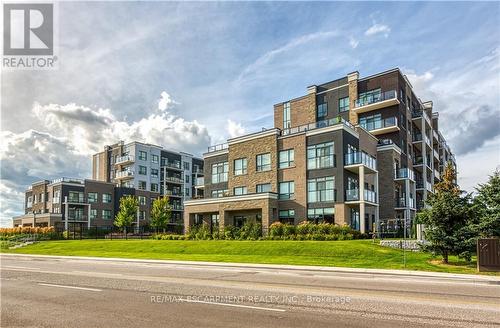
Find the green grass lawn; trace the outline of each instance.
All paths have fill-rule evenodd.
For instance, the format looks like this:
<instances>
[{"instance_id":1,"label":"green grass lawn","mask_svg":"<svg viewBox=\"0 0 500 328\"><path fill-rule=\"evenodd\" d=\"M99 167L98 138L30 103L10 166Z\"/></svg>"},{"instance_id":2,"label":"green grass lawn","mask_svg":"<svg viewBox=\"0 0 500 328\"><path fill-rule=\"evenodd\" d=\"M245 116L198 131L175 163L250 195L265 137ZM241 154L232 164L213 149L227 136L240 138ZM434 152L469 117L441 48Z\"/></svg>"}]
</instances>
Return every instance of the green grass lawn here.
<instances>
[{"instance_id":1,"label":"green grass lawn","mask_svg":"<svg viewBox=\"0 0 500 328\"><path fill-rule=\"evenodd\" d=\"M301 265L331 266L361 268L400 269L405 269L403 264L403 251L382 247L370 240L333 241L185 241L139 240L70 240L68 241L46 241L14 250L3 250L3 252L15 253L105 257L202 261ZM454 257L450 257L450 265L443 265L429 254L417 252L406 252L407 263L406 269L413 270L433 271L459 273L476 273L475 263L469 264Z\"/></svg>"}]
</instances>

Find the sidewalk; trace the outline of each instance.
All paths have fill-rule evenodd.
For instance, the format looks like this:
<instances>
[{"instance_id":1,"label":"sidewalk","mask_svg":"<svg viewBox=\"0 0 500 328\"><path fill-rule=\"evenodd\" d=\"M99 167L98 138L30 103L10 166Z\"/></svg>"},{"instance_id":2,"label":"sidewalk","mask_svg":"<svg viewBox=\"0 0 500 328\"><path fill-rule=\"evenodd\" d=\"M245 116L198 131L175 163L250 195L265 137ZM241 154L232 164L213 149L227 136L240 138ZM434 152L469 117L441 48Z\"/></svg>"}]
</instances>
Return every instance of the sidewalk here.
<instances>
[{"instance_id":1,"label":"sidewalk","mask_svg":"<svg viewBox=\"0 0 500 328\"><path fill-rule=\"evenodd\" d=\"M138 259L113 258L97 257L71 256L41 255L0 253L0 259L5 256L10 257L45 258L80 260L119 262L140 263L175 265L216 267L233 268L260 269L295 271L309 271L331 273L346 273L381 276L390 276L422 278L428 277L429 278L467 282L472 283L476 282L496 284L500 285L500 276L494 276L467 274L461 274L421 271L358 268L336 267L314 266L287 265L267 264L236 263L226 262L179 261L175 260L160 260Z\"/></svg>"}]
</instances>

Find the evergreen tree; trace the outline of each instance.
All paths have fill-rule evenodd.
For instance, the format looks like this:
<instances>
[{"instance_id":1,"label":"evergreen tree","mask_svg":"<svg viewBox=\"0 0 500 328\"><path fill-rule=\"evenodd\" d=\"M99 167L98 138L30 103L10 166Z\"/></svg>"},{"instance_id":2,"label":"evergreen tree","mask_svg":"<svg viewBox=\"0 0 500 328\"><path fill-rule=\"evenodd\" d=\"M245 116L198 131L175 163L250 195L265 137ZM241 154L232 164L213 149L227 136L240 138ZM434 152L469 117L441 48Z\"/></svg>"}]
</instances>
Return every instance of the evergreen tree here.
<instances>
[{"instance_id":1,"label":"evergreen tree","mask_svg":"<svg viewBox=\"0 0 500 328\"><path fill-rule=\"evenodd\" d=\"M457 255L466 259L470 260L475 244L476 235L474 230L471 225L471 216L470 195L464 195L455 182L456 174L452 164L448 163L442 177L442 181L436 184L434 188L434 194L429 195L427 203L428 207L418 214L418 220L425 225L425 237L431 243L424 248L432 252L437 255L441 255L443 263L448 263L449 255Z\"/></svg>"},{"instance_id":2,"label":"evergreen tree","mask_svg":"<svg viewBox=\"0 0 500 328\"><path fill-rule=\"evenodd\" d=\"M132 222L136 219L139 206L139 203L137 198L131 195L120 198L120 209L116 216L114 221L114 225L120 228L122 228L125 234L127 233L127 227L131 226Z\"/></svg>"},{"instance_id":3,"label":"evergreen tree","mask_svg":"<svg viewBox=\"0 0 500 328\"><path fill-rule=\"evenodd\" d=\"M476 190L478 194L474 200L474 212L476 219L477 217L476 225L479 236L484 237L500 237L500 171L496 170L489 178L489 181L484 184L480 184Z\"/></svg>"},{"instance_id":4,"label":"evergreen tree","mask_svg":"<svg viewBox=\"0 0 500 328\"><path fill-rule=\"evenodd\" d=\"M171 216L171 207L169 203L169 196L165 196L162 198L154 199L151 212L151 224L157 231L160 229L166 230L165 229L170 220Z\"/></svg>"}]
</instances>

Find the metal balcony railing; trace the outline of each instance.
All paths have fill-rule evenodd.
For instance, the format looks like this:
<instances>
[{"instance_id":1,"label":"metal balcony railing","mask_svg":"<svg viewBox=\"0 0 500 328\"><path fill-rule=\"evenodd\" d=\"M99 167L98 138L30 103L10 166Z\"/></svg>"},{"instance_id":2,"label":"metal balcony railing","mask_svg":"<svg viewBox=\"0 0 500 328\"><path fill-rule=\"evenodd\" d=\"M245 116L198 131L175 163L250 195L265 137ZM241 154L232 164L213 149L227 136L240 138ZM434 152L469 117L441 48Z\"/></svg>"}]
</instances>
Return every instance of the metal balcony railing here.
<instances>
[{"instance_id":1,"label":"metal balcony railing","mask_svg":"<svg viewBox=\"0 0 500 328\"><path fill-rule=\"evenodd\" d=\"M414 171L408 168L400 168L395 170L395 179L407 179L414 180Z\"/></svg>"},{"instance_id":2,"label":"metal balcony railing","mask_svg":"<svg viewBox=\"0 0 500 328\"><path fill-rule=\"evenodd\" d=\"M383 93L378 93L368 94L359 98L355 101L355 108L356 108L368 105L386 100L393 99L397 98L397 94L396 90L391 90Z\"/></svg>"}]
</instances>

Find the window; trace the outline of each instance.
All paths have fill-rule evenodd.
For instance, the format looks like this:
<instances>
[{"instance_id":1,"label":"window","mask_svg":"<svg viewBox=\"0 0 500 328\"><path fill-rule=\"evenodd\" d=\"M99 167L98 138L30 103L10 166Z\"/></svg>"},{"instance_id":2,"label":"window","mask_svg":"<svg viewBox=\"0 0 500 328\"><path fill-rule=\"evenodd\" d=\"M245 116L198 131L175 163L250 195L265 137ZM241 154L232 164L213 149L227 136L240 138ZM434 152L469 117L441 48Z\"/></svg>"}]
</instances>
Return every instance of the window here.
<instances>
[{"instance_id":1,"label":"window","mask_svg":"<svg viewBox=\"0 0 500 328\"><path fill-rule=\"evenodd\" d=\"M226 189L224 189L219 190L212 190L212 198L218 198L223 197L228 194L228 190Z\"/></svg>"},{"instance_id":2,"label":"window","mask_svg":"<svg viewBox=\"0 0 500 328\"><path fill-rule=\"evenodd\" d=\"M325 177L313 179L308 179L308 203L323 202L331 202L335 201L334 178L333 176L331 177Z\"/></svg>"},{"instance_id":3,"label":"window","mask_svg":"<svg viewBox=\"0 0 500 328\"><path fill-rule=\"evenodd\" d=\"M317 106L317 116L318 120L322 120L326 119L327 113L328 112L327 107L327 103L322 103Z\"/></svg>"},{"instance_id":4,"label":"window","mask_svg":"<svg viewBox=\"0 0 500 328\"><path fill-rule=\"evenodd\" d=\"M281 182L279 185L279 199L293 199L294 197L294 183L293 181L290 181L286 182Z\"/></svg>"},{"instance_id":5,"label":"window","mask_svg":"<svg viewBox=\"0 0 500 328\"><path fill-rule=\"evenodd\" d=\"M96 203L98 199L98 194L95 192L90 192L87 194L88 198L88 202L91 203Z\"/></svg>"},{"instance_id":6,"label":"window","mask_svg":"<svg viewBox=\"0 0 500 328\"><path fill-rule=\"evenodd\" d=\"M245 158L240 158L242 159L238 159L234 160L234 175L242 175L247 173L247 159Z\"/></svg>"},{"instance_id":7,"label":"window","mask_svg":"<svg viewBox=\"0 0 500 328\"><path fill-rule=\"evenodd\" d=\"M111 214L111 210L103 209L102 212L102 219L108 220L112 218Z\"/></svg>"},{"instance_id":8,"label":"window","mask_svg":"<svg viewBox=\"0 0 500 328\"><path fill-rule=\"evenodd\" d=\"M147 159L147 152L143 151L139 151L139 158L138 156L139 160L141 160L146 161Z\"/></svg>"},{"instance_id":9,"label":"window","mask_svg":"<svg viewBox=\"0 0 500 328\"><path fill-rule=\"evenodd\" d=\"M190 170L190 163L188 162L183 162L184 171L185 170Z\"/></svg>"},{"instance_id":10,"label":"window","mask_svg":"<svg viewBox=\"0 0 500 328\"><path fill-rule=\"evenodd\" d=\"M138 196L139 205L146 205L146 197L144 196Z\"/></svg>"},{"instance_id":11,"label":"window","mask_svg":"<svg viewBox=\"0 0 500 328\"><path fill-rule=\"evenodd\" d=\"M346 98L340 98L339 101L339 112L344 112L349 110L349 97L344 97Z\"/></svg>"},{"instance_id":12,"label":"window","mask_svg":"<svg viewBox=\"0 0 500 328\"><path fill-rule=\"evenodd\" d=\"M286 129L291 127L291 121L290 106L290 102L286 102L283 106L283 128Z\"/></svg>"},{"instance_id":13,"label":"window","mask_svg":"<svg viewBox=\"0 0 500 328\"><path fill-rule=\"evenodd\" d=\"M271 183L266 183L268 184L257 184L256 188L256 192L259 193L270 192L271 190Z\"/></svg>"},{"instance_id":14,"label":"window","mask_svg":"<svg viewBox=\"0 0 500 328\"><path fill-rule=\"evenodd\" d=\"M243 227L247 220L247 218L243 216L234 216L234 225L236 228L240 228Z\"/></svg>"},{"instance_id":15,"label":"window","mask_svg":"<svg viewBox=\"0 0 500 328\"><path fill-rule=\"evenodd\" d=\"M68 198L68 202L77 203L83 203L84 201L84 196L83 192L71 191L69 191ZM43 194L39 194L39 198L40 202L43 202Z\"/></svg>"},{"instance_id":16,"label":"window","mask_svg":"<svg viewBox=\"0 0 500 328\"><path fill-rule=\"evenodd\" d=\"M145 220L146 218L146 212L144 211L139 211L139 219L141 220Z\"/></svg>"},{"instance_id":17,"label":"window","mask_svg":"<svg viewBox=\"0 0 500 328\"><path fill-rule=\"evenodd\" d=\"M151 191L154 192L158 192L158 184L156 183L151 183Z\"/></svg>"},{"instance_id":18,"label":"window","mask_svg":"<svg viewBox=\"0 0 500 328\"><path fill-rule=\"evenodd\" d=\"M270 153L266 153L268 154L263 154L257 155L256 162L257 160L257 167L256 169L258 172L263 171L267 171L271 170L271 157Z\"/></svg>"},{"instance_id":19,"label":"window","mask_svg":"<svg viewBox=\"0 0 500 328\"><path fill-rule=\"evenodd\" d=\"M294 166L294 149L290 149L288 150L284 150L279 152L279 168L285 168Z\"/></svg>"},{"instance_id":20,"label":"window","mask_svg":"<svg viewBox=\"0 0 500 328\"><path fill-rule=\"evenodd\" d=\"M359 94L357 103L361 106L362 106L376 102L380 101L381 99L381 89L380 88L372 90Z\"/></svg>"},{"instance_id":21,"label":"window","mask_svg":"<svg viewBox=\"0 0 500 328\"><path fill-rule=\"evenodd\" d=\"M159 172L159 170L157 169L153 169L152 167L151 172L151 177L153 177L158 178Z\"/></svg>"},{"instance_id":22,"label":"window","mask_svg":"<svg viewBox=\"0 0 500 328\"><path fill-rule=\"evenodd\" d=\"M105 194L102 194L102 202L105 203L111 203L111 194L107 193L103 193Z\"/></svg>"},{"instance_id":23,"label":"window","mask_svg":"<svg viewBox=\"0 0 500 328\"><path fill-rule=\"evenodd\" d=\"M159 156L157 155L152 154L152 163L158 164L159 162Z\"/></svg>"},{"instance_id":24,"label":"window","mask_svg":"<svg viewBox=\"0 0 500 328\"><path fill-rule=\"evenodd\" d=\"M307 216L307 220L316 223L316 224L321 223L334 223L334 208L318 208L316 209L308 209Z\"/></svg>"},{"instance_id":25,"label":"window","mask_svg":"<svg viewBox=\"0 0 500 328\"><path fill-rule=\"evenodd\" d=\"M219 226L219 214L212 214L211 217L211 227L214 228L218 228Z\"/></svg>"},{"instance_id":26,"label":"window","mask_svg":"<svg viewBox=\"0 0 500 328\"><path fill-rule=\"evenodd\" d=\"M60 192L61 194L60 190L55 190L53 194L52 203L60 203ZM31 207L30 205L29 207ZM31 197L30 198L31 200Z\"/></svg>"},{"instance_id":27,"label":"window","mask_svg":"<svg viewBox=\"0 0 500 328\"><path fill-rule=\"evenodd\" d=\"M288 209L290 210L280 210L279 213L279 220L281 223L288 224L294 224L295 212L293 209Z\"/></svg>"},{"instance_id":28,"label":"window","mask_svg":"<svg viewBox=\"0 0 500 328\"><path fill-rule=\"evenodd\" d=\"M147 175L147 167L145 166L139 166L139 174L143 175Z\"/></svg>"},{"instance_id":29,"label":"window","mask_svg":"<svg viewBox=\"0 0 500 328\"><path fill-rule=\"evenodd\" d=\"M138 181L138 189L142 190L146 190L146 181Z\"/></svg>"},{"instance_id":30,"label":"window","mask_svg":"<svg viewBox=\"0 0 500 328\"><path fill-rule=\"evenodd\" d=\"M188 196L190 195L190 188L185 188L185 195Z\"/></svg>"},{"instance_id":31,"label":"window","mask_svg":"<svg viewBox=\"0 0 500 328\"><path fill-rule=\"evenodd\" d=\"M327 142L329 143L324 143L311 146L308 146L307 151L307 156L308 160L307 167L309 169L319 169L323 168L334 167L335 163L334 158L334 142Z\"/></svg>"},{"instance_id":32,"label":"window","mask_svg":"<svg viewBox=\"0 0 500 328\"><path fill-rule=\"evenodd\" d=\"M97 209L91 209L90 212L90 219L96 219L97 217Z\"/></svg>"},{"instance_id":33,"label":"window","mask_svg":"<svg viewBox=\"0 0 500 328\"><path fill-rule=\"evenodd\" d=\"M242 195L247 194L247 187L243 186L241 187L235 187L233 191L234 195Z\"/></svg>"},{"instance_id":34,"label":"window","mask_svg":"<svg viewBox=\"0 0 500 328\"><path fill-rule=\"evenodd\" d=\"M220 162L222 163L217 163L212 165L212 183L228 182L228 162Z\"/></svg>"},{"instance_id":35,"label":"window","mask_svg":"<svg viewBox=\"0 0 500 328\"><path fill-rule=\"evenodd\" d=\"M359 118L359 125L369 131L376 129L382 128L382 120L380 112L379 114L372 115Z\"/></svg>"}]
</instances>

